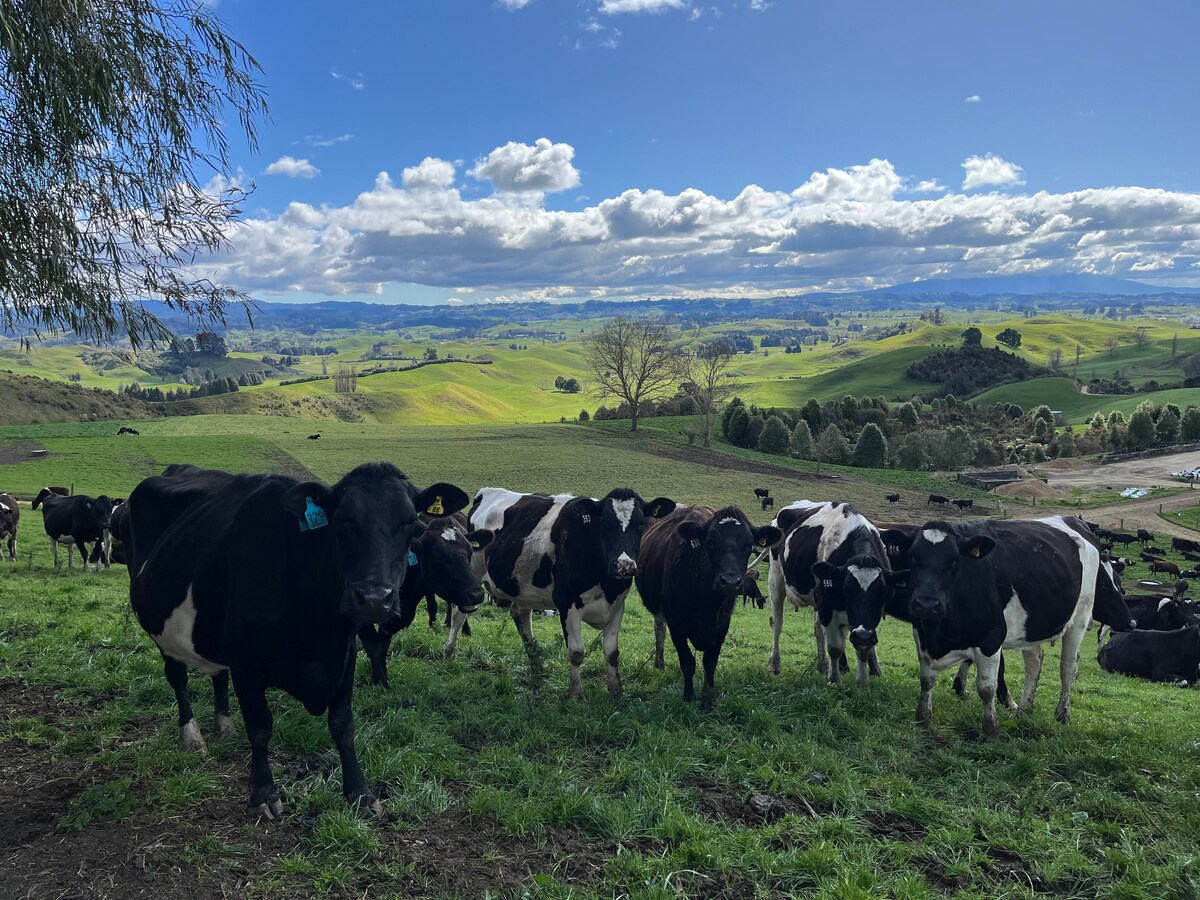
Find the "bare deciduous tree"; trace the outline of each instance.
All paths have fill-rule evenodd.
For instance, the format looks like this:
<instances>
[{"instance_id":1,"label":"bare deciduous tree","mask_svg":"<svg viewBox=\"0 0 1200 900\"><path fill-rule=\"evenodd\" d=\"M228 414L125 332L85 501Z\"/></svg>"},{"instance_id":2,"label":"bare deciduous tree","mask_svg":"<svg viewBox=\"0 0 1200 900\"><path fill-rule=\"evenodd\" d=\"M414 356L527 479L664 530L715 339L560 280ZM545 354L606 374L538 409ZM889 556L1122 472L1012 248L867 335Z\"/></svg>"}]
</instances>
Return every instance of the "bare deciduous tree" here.
<instances>
[{"instance_id":1,"label":"bare deciduous tree","mask_svg":"<svg viewBox=\"0 0 1200 900\"><path fill-rule=\"evenodd\" d=\"M0 326L42 332L69 328L90 339L125 333L136 346L141 339L167 339L169 334L144 300L154 300L202 321L222 320L227 304L246 299L240 292L216 284L191 268L197 257L224 247L244 193L235 187L205 190L201 185L228 167L227 120L235 120L253 148L256 143L254 121L266 111L265 94L257 80L258 66L204 0L0 0Z\"/></svg>"},{"instance_id":2,"label":"bare deciduous tree","mask_svg":"<svg viewBox=\"0 0 1200 900\"><path fill-rule=\"evenodd\" d=\"M681 354L678 358L679 380L694 398L705 417L702 446L711 447L712 423L716 405L733 394L737 385L728 379L730 366L736 354L734 347L726 341L717 341L701 347L695 354Z\"/></svg>"},{"instance_id":3,"label":"bare deciduous tree","mask_svg":"<svg viewBox=\"0 0 1200 900\"><path fill-rule=\"evenodd\" d=\"M616 397L629 407L632 431L636 433L639 416L644 404L670 395L677 378L677 358L669 347L670 329L658 321L618 318L606 324L589 336L586 342L586 360L595 377L591 389L601 397Z\"/></svg>"},{"instance_id":4,"label":"bare deciduous tree","mask_svg":"<svg viewBox=\"0 0 1200 900\"><path fill-rule=\"evenodd\" d=\"M1063 351L1059 348L1054 348L1049 351L1048 358L1049 365L1052 369L1057 370L1061 367L1063 358Z\"/></svg>"},{"instance_id":5,"label":"bare deciduous tree","mask_svg":"<svg viewBox=\"0 0 1200 900\"><path fill-rule=\"evenodd\" d=\"M1149 328L1146 326L1137 326L1134 330L1134 338L1135 344L1139 347L1143 347L1149 342Z\"/></svg>"},{"instance_id":6,"label":"bare deciduous tree","mask_svg":"<svg viewBox=\"0 0 1200 900\"><path fill-rule=\"evenodd\" d=\"M1120 344L1120 338L1116 335L1110 335L1105 341L1105 347L1111 357Z\"/></svg>"}]
</instances>

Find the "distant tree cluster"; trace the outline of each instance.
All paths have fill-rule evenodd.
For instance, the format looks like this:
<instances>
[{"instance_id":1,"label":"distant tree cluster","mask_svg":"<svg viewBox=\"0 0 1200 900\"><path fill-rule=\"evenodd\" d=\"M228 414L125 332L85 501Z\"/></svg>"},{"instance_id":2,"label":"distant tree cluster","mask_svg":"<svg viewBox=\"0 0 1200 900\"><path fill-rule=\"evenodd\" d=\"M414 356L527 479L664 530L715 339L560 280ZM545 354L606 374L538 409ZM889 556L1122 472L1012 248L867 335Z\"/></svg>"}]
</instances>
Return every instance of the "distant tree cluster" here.
<instances>
[{"instance_id":1,"label":"distant tree cluster","mask_svg":"<svg viewBox=\"0 0 1200 900\"><path fill-rule=\"evenodd\" d=\"M578 393L582 390L579 382L575 377L567 378L563 376L557 376L554 383L555 389L567 393Z\"/></svg>"},{"instance_id":2,"label":"distant tree cluster","mask_svg":"<svg viewBox=\"0 0 1200 900\"><path fill-rule=\"evenodd\" d=\"M124 395L151 402L175 402L228 393L237 392L240 388L264 383L260 373L244 373L236 377L232 376L216 377L190 389L181 388L164 390L159 387L143 387L136 381L128 385L121 386L118 392Z\"/></svg>"},{"instance_id":3,"label":"distant tree cluster","mask_svg":"<svg viewBox=\"0 0 1200 900\"><path fill-rule=\"evenodd\" d=\"M967 397L997 385L1021 381L1047 374L1045 370L1033 365L1013 354L994 348L983 348L977 343L968 342L979 338L979 329L972 328L964 332L964 343L961 347L935 353L911 364L905 374L914 380L935 383L941 387L934 394L953 394L960 397Z\"/></svg>"}]
</instances>

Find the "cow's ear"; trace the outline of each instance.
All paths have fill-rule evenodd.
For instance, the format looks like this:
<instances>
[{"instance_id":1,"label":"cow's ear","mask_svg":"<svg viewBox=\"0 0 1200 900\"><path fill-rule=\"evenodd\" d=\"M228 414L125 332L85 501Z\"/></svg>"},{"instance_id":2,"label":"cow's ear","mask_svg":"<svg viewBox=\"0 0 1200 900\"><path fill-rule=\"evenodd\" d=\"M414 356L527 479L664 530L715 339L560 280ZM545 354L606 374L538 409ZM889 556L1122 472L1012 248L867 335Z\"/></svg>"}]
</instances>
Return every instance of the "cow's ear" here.
<instances>
[{"instance_id":1,"label":"cow's ear","mask_svg":"<svg viewBox=\"0 0 1200 900\"><path fill-rule=\"evenodd\" d=\"M644 515L653 518L661 518L671 513L676 507L676 502L666 497L658 497L651 501L644 503L643 507Z\"/></svg>"},{"instance_id":2,"label":"cow's ear","mask_svg":"<svg viewBox=\"0 0 1200 900\"><path fill-rule=\"evenodd\" d=\"M896 529L886 529L879 532L880 536L889 557L899 557L907 553L910 548L914 538L902 530Z\"/></svg>"},{"instance_id":3,"label":"cow's ear","mask_svg":"<svg viewBox=\"0 0 1200 900\"><path fill-rule=\"evenodd\" d=\"M814 564L810 570L818 585L827 591L834 589L838 584L842 576L842 569L826 561L821 561Z\"/></svg>"},{"instance_id":4,"label":"cow's ear","mask_svg":"<svg viewBox=\"0 0 1200 900\"><path fill-rule=\"evenodd\" d=\"M905 569L903 570L893 571L884 573L885 579L888 586L894 589L902 589L907 588L910 570Z\"/></svg>"},{"instance_id":5,"label":"cow's ear","mask_svg":"<svg viewBox=\"0 0 1200 900\"><path fill-rule=\"evenodd\" d=\"M686 544L694 549L698 549L704 545L707 533L707 528L700 524L690 520L685 520L677 526L676 531L680 539Z\"/></svg>"},{"instance_id":6,"label":"cow's ear","mask_svg":"<svg viewBox=\"0 0 1200 900\"><path fill-rule=\"evenodd\" d=\"M292 487L285 491L280 500L282 508L301 523L301 530L305 531L321 527L327 523L333 512L334 502L332 493L328 486L320 482L303 482Z\"/></svg>"},{"instance_id":7,"label":"cow's ear","mask_svg":"<svg viewBox=\"0 0 1200 900\"><path fill-rule=\"evenodd\" d=\"M439 482L417 493L413 501L417 510L434 516L449 516L463 509L470 503L470 499L466 493L456 486L446 483Z\"/></svg>"},{"instance_id":8,"label":"cow's ear","mask_svg":"<svg viewBox=\"0 0 1200 900\"><path fill-rule=\"evenodd\" d=\"M494 537L494 532L487 529L482 529L470 532L465 536L474 551L482 550L490 544Z\"/></svg>"},{"instance_id":9,"label":"cow's ear","mask_svg":"<svg viewBox=\"0 0 1200 900\"><path fill-rule=\"evenodd\" d=\"M765 525L753 529L752 534L753 543L758 547L764 549L773 547L783 540L783 531L777 527L769 525Z\"/></svg>"},{"instance_id":10,"label":"cow's ear","mask_svg":"<svg viewBox=\"0 0 1200 900\"><path fill-rule=\"evenodd\" d=\"M986 556L995 548L995 541L991 538L984 535L977 535L967 540L960 542L959 547L960 554L969 558L978 559Z\"/></svg>"}]
</instances>

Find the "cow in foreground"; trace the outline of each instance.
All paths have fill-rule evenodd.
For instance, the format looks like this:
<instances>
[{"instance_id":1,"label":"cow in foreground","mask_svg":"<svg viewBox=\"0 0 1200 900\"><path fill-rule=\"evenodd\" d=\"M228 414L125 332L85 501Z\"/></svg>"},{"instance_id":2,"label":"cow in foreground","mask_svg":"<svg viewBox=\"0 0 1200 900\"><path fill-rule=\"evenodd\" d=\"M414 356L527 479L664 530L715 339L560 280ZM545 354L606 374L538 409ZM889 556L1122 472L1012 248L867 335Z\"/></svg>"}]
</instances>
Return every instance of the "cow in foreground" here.
<instances>
[{"instance_id":1,"label":"cow in foreground","mask_svg":"<svg viewBox=\"0 0 1200 900\"><path fill-rule=\"evenodd\" d=\"M272 777L268 756L273 721L264 691L277 686L298 699L313 716L327 711L329 730L341 758L344 796L377 814L382 810L365 779L355 752L351 704L357 627L395 615L412 541L424 529L416 516L419 508L452 512L465 506L468 495L448 483L419 490L391 463L361 464L332 486L274 475L233 475L184 467L173 475L146 478L130 495L130 596L134 612L163 655L165 672L178 700L181 742L188 748L204 751L205 745L187 697L188 667L213 676L218 728L229 728L227 684L232 677L251 748L250 807L270 819L284 810Z\"/></svg>"},{"instance_id":2,"label":"cow in foreground","mask_svg":"<svg viewBox=\"0 0 1200 900\"><path fill-rule=\"evenodd\" d=\"M43 506L43 522L46 534L50 538L55 567L59 567L58 544L65 544L68 548L68 568L73 569L74 548L79 547L83 566L86 572L89 556L87 543L101 543L107 540L113 506L112 499L104 495L94 498L83 495L63 496L48 488L43 488L31 504L32 510ZM95 558L97 572L103 567L99 553Z\"/></svg>"},{"instance_id":3,"label":"cow in foreground","mask_svg":"<svg viewBox=\"0 0 1200 900\"><path fill-rule=\"evenodd\" d=\"M566 641L570 671L569 697L584 700L580 671L585 649L581 628L583 622L603 631L602 645L608 667L608 691L617 696L623 691L618 670L618 639L626 598L636 576L640 541L648 518L665 516L675 508L674 501L661 497L647 503L633 490L619 487L600 500L569 495L522 494L499 488L484 488L477 493L468 518L472 529L488 529L495 535L479 563L483 582L496 602L507 605L529 654L536 652L531 619L532 610L557 610ZM449 652L467 615L460 610L454 611Z\"/></svg>"},{"instance_id":4,"label":"cow in foreground","mask_svg":"<svg viewBox=\"0 0 1200 900\"><path fill-rule=\"evenodd\" d=\"M421 518L426 531L412 542L408 560L409 566L401 588L397 612L377 625L366 624L359 628L359 638L372 666L372 683L390 688L385 659L394 633L411 625L421 600L425 599L433 624L437 613L436 595L445 599L452 610L457 608L465 614L473 613L483 600L482 587L472 568L472 557L491 542L493 534L486 530L467 532L464 515Z\"/></svg>"},{"instance_id":5,"label":"cow in foreground","mask_svg":"<svg viewBox=\"0 0 1200 900\"><path fill-rule=\"evenodd\" d=\"M1162 682L1182 682L1190 684L1200 681L1200 625L1193 624L1185 628L1171 631L1149 631L1139 630L1113 635L1109 642L1099 650L1097 659L1101 667L1107 671Z\"/></svg>"},{"instance_id":6,"label":"cow in foreground","mask_svg":"<svg viewBox=\"0 0 1200 900\"><path fill-rule=\"evenodd\" d=\"M914 629L920 667L921 694L917 709L917 723L927 727L931 721L933 691L939 671L969 660L977 666L977 688L984 706L983 733L985 740L995 739L1000 731L994 703L1002 649L1022 649L1025 661L1025 682L1019 709L1031 710L1041 669L1044 642L1062 640L1061 691L1055 718L1065 724L1070 720L1070 689L1076 673L1080 644L1092 616L1102 566L1095 539L1084 537L1085 524L1055 516L1039 521L953 523L933 521L925 525L907 549L909 613Z\"/></svg>"},{"instance_id":7,"label":"cow in foreground","mask_svg":"<svg viewBox=\"0 0 1200 900\"><path fill-rule=\"evenodd\" d=\"M8 552L10 561L16 561L16 540L20 514L20 510L17 500L9 494L0 493L0 540L7 539Z\"/></svg>"},{"instance_id":8,"label":"cow in foreground","mask_svg":"<svg viewBox=\"0 0 1200 900\"><path fill-rule=\"evenodd\" d=\"M693 701L696 661L688 643L703 653L702 708L711 708L716 698L714 679L720 653L729 628L733 609L745 583L750 554L777 544L783 533L774 526L753 527L740 509L732 506L719 509L677 506L673 512L651 523L643 533L636 583L643 602L655 619L655 668L664 668L663 649L665 633L669 630L684 680L684 701Z\"/></svg>"},{"instance_id":9,"label":"cow in foreground","mask_svg":"<svg viewBox=\"0 0 1200 900\"><path fill-rule=\"evenodd\" d=\"M769 662L770 672L780 674L780 639L785 598L798 610L801 606L815 606L814 633L817 641L818 667L832 682L837 683L846 664L846 635L858 654L857 685L865 688L871 674L879 674L876 631L896 578L878 529L851 505L843 502L815 503L800 500L781 510L773 522L784 534L784 539L770 551L769 592L772 608L773 647Z\"/></svg>"}]
</instances>

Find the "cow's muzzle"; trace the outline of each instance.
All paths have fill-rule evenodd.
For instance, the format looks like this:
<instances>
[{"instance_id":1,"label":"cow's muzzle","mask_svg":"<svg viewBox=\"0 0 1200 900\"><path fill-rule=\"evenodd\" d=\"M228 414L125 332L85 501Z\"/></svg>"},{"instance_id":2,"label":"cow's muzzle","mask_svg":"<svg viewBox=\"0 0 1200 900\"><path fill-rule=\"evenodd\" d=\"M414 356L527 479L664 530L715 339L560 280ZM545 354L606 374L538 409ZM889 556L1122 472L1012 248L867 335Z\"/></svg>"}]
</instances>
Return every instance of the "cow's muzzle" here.
<instances>
[{"instance_id":1,"label":"cow's muzzle","mask_svg":"<svg viewBox=\"0 0 1200 900\"><path fill-rule=\"evenodd\" d=\"M850 634L850 641L853 647L858 651L864 652L876 646L878 642L878 638L875 629L870 629L860 626L853 629Z\"/></svg>"},{"instance_id":2,"label":"cow's muzzle","mask_svg":"<svg viewBox=\"0 0 1200 900\"><path fill-rule=\"evenodd\" d=\"M914 597L910 604L910 614L915 621L927 621L941 617L944 613L943 603L936 597Z\"/></svg>"},{"instance_id":3,"label":"cow's muzzle","mask_svg":"<svg viewBox=\"0 0 1200 900\"><path fill-rule=\"evenodd\" d=\"M614 561L610 566L610 570L613 576L619 579L627 580L635 577L637 573L637 566L636 562L629 558L624 556Z\"/></svg>"},{"instance_id":4,"label":"cow's muzzle","mask_svg":"<svg viewBox=\"0 0 1200 900\"><path fill-rule=\"evenodd\" d=\"M357 618L367 621L378 622L382 621L394 612L396 593L392 586L385 584L364 584L356 586L353 590L353 597L355 604L355 614Z\"/></svg>"}]
</instances>

